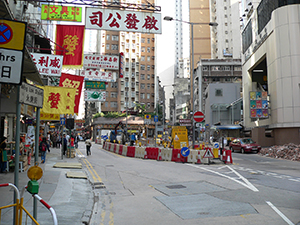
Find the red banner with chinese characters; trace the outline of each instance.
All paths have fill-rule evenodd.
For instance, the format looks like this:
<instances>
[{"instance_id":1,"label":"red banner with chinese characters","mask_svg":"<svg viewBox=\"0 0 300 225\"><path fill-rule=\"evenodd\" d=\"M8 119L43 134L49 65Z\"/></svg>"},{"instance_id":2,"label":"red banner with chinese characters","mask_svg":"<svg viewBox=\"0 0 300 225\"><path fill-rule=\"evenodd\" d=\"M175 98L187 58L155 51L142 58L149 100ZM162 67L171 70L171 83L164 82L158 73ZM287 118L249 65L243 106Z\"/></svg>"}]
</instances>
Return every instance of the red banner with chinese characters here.
<instances>
[{"instance_id":1,"label":"red banner with chinese characters","mask_svg":"<svg viewBox=\"0 0 300 225\"><path fill-rule=\"evenodd\" d=\"M83 25L57 25L56 28L56 55L62 55L64 56L63 61L63 68L79 69L82 67L83 61L83 56L84 36L85 26ZM66 48L64 49L61 48L61 47ZM65 49L67 50L66 52Z\"/></svg>"},{"instance_id":2,"label":"red banner with chinese characters","mask_svg":"<svg viewBox=\"0 0 300 225\"><path fill-rule=\"evenodd\" d=\"M61 74L59 86L61 87L65 87L77 89L76 90L75 100L74 113L78 113L79 109L80 100L82 89L84 77L83 76L79 76L63 73Z\"/></svg>"}]
</instances>

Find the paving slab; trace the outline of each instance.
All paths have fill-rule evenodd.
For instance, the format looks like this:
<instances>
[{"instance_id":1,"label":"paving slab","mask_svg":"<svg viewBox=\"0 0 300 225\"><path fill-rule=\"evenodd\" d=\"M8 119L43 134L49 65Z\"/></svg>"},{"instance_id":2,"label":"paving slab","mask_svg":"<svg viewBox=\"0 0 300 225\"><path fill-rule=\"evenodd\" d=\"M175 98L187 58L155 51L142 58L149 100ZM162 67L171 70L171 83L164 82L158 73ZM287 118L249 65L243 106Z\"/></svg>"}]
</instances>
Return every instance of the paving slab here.
<instances>
[{"instance_id":1,"label":"paving slab","mask_svg":"<svg viewBox=\"0 0 300 225\"><path fill-rule=\"evenodd\" d=\"M82 164L80 163L73 163L63 162L59 162L57 163L56 163L52 166L55 168L71 168L78 169L82 169Z\"/></svg>"},{"instance_id":2,"label":"paving slab","mask_svg":"<svg viewBox=\"0 0 300 225\"><path fill-rule=\"evenodd\" d=\"M67 172L66 175L67 178L76 178L83 179L87 179L87 177L85 173L80 171L77 172L73 171L69 171L71 172Z\"/></svg>"}]
</instances>

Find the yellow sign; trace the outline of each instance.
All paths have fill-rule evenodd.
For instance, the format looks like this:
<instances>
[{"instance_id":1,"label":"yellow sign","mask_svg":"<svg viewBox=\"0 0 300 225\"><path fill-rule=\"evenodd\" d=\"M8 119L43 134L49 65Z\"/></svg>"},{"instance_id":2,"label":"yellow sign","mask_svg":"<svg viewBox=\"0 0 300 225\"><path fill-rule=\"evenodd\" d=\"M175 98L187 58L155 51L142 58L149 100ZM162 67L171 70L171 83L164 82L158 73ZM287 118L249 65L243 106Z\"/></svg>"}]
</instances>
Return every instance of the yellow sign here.
<instances>
[{"instance_id":1,"label":"yellow sign","mask_svg":"<svg viewBox=\"0 0 300 225\"><path fill-rule=\"evenodd\" d=\"M25 40L26 26L27 24L24 22L14 21L10 20L0 19L0 48L10 49L23 51L24 47Z\"/></svg>"},{"instance_id":2,"label":"yellow sign","mask_svg":"<svg viewBox=\"0 0 300 225\"><path fill-rule=\"evenodd\" d=\"M41 109L40 114L40 120L42 120L47 121L45 120L54 121L60 121L60 114L56 114L44 113Z\"/></svg>"},{"instance_id":3,"label":"yellow sign","mask_svg":"<svg viewBox=\"0 0 300 225\"><path fill-rule=\"evenodd\" d=\"M146 114L144 117L144 119L151 119L151 115L150 114Z\"/></svg>"},{"instance_id":4,"label":"yellow sign","mask_svg":"<svg viewBox=\"0 0 300 225\"><path fill-rule=\"evenodd\" d=\"M177 126L176 125L175 130L173 126L172 133L172 137L174 149L181 149L183 147L188 147L188 142L189 144L187 130L185 126L179 127L181 126Z\"/></svg>"}]
</instances>

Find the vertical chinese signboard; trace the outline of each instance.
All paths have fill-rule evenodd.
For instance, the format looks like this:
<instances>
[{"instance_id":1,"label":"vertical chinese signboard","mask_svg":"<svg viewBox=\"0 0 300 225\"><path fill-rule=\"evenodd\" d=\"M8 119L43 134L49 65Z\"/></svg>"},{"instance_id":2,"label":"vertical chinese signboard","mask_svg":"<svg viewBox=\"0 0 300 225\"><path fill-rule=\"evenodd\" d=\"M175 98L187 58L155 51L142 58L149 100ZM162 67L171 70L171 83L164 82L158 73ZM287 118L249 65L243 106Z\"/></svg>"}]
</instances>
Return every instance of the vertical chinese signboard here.
<instances>
[{"instance_id":1,"label":"vertical chinese signboard","mask_svg":"<svg viewBox=\"0 0 300 225\"><path fill-rule=\"evenodd\" d=\"M138 11L114 10L110 9L92 8L86 8L86 13L85 17L86 25L86 29L91 29L119 31L132 32L149 33L160 34L162 33L161 24L161 14L157 13L142 12Z\"/></svg>"},{"instance_id":2,"label":"vertical chinese signboard","mask_svg":"<svg viewBox=\"0 0 300 225\"><path fill-rule=\"evenodd\" d=\"M267 96L268 98L268 94L267 92L251 91L250 94L250 117L253 118L268 118L269 116L268 110L269 108L268 101Z\"/></svg>"}]
</instances>

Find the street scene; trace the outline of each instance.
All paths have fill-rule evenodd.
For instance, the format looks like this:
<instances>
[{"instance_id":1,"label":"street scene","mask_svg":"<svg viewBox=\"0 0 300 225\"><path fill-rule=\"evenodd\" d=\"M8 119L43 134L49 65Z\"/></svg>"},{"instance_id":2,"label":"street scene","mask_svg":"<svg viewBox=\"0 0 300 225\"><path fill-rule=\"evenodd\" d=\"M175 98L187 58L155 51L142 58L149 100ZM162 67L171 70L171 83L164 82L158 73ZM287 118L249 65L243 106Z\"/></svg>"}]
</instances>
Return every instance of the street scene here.
<instances>
[{"instance_id":1,"label":"street scene","mask_svg":"<svg viewBox=\"0 0 300 225\"><path fill-rule=\"evenodd\" d=\"M298 99L300 83L299 73L300 0L217 1L211 0L155 0L53 1L35 0L0 0L0 224L87 224L91 225L136 224L279 224L300 225L300 103Z\"/></svg>"}]
</instances>

